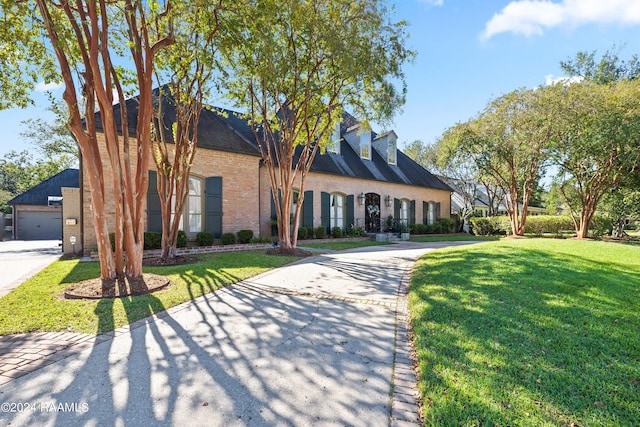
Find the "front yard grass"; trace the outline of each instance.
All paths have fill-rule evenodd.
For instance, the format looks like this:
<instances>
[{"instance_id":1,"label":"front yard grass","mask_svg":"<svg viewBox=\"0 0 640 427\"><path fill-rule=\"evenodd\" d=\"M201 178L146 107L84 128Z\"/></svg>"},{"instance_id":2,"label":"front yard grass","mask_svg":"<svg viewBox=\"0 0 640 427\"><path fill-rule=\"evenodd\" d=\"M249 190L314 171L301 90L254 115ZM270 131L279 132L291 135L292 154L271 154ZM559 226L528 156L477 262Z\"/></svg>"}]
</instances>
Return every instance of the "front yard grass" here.
<instances>
[{"instance_id":1,"label":"front yard grass","mask_svg":"<svg viewBox=\"0 0 640 427\"><path fill-rule=\"evenodd\" d=\"M76 260L57 261L4 297L0 298L0 335L15 333L42 331L69 331L89 333L104 333L197 297L288 263L299 258L269 256L260 251L198 255L199 262L194 264L160 267L145 267L144 271L166 276L173 282L167 289L147 295L117 299L89 300L62 300L60 296L64 288L73 283L99 276L100 272L98 262L80 262Z\"/></svg>"},{"instance_id":2,"label":"front yard grass","mask_svg":"<svg viewBox=\"0 0 640 427\"><path fill-rule=\"evenodd\" d=\"M484 243L432 252L417 263L411 282L410 307L419 364L419 383L426 426L632 426L640 424L640 247L593 241L536 239L523 239Z\"/></svg>"},{"instance_id":3,"label":"front yard grass","mask_svg":"<svg viewBox=\"0 0 640 427\"><path fill-rule=\"evenodd\" d=\"M457 241L496 241L500 239L500 236L477 236L469 234L454 234L450 235L424 236L411 237L409 241L416 242L434 242Z\"/></svg>"}]
</instances>

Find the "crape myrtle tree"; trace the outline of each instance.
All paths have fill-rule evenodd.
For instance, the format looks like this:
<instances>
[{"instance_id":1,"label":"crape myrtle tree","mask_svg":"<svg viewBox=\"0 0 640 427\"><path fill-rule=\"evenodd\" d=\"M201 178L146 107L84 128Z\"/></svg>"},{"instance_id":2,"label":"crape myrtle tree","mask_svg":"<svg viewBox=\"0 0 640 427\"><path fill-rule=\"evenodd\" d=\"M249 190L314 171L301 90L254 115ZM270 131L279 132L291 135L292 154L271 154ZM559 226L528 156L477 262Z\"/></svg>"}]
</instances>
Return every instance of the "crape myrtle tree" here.
<instances>
[{"instance_id":1,"label":"crape myrtle tree","mask_svg":"<svg viewBox=\"0 0 640 427\"><path fill-rule=\"evenodd\" d=\"M546 87L537 90L519 89L491 101L484 111L468 122L458 125L453 134L449 136L453 149L468 153L476 164L481 175L494 183L504 197L504 204L510 219L511 230L514 236L524 236L528 204L533 191L537 186L548 156L547 149L551 134L549 122L554 119L555 110L548 100L550 94Z\"/></svg>"},{"instance_id":2,"label":"crape myrtle tree","mask_svg":"<svg viewBox=\"0 0 640 427\"><path fill-rule=\"evenodd\" d=\"M151 150L151 123L153 115L152 92L153 61L157 52L171 43L171 20L169 3L128 0L116 1L64 1L36 0L30 12L38 18L31 23L41 29L56 57L61 78L65 85L63 98L69 108L69 128L78 143L91 195L91 207L99 254L104 296L115 292L115 279L124 277L138 278L142 277L142 263L144 220L144 205L148 184L147 167ZM126 28L127 44L119 47L121 52L128 52L126 59L134 64L134 78L139 95L137 128L134 135L129 135L125 97L120 71L114 62L117 39L113 32ZM105 206L107 200L112 200L115 206L115 257L110 245L107 214ZM112 192L108 192L103 181L105 167L113 171ZM121 125L118 129L113 105L119 101ZM101 143L97 138L98 125L103 133L106 152L100 150Z\"/></svg>"},{"instance_id":3,"label":"crape myrtle tree","mask_svg":"<svg viewBox=\"0 0 640 427\"><path fill-rule=\"evenodd\" d=\"M555 179L570 210L578 237L587 238L590 225L600 202L607 193L615 190L630 175L636 173L640 159L638 124L638 78L640 74L640 60L636 54L626 61L619 58L620 49L614 46L597 60L595 52L578 52L575 57L560 63L562 69L571 77L578 78L582 82L556 87L561 92L556 99L562 103L562 113L554 124L558 127L553 149L553 160L559 171ZM625 202L634 200L626 196L611 195L608 199L606 210L620 211Z\"/></svg>"},{"instance_id":4,"label":"crape myrtle tree","mask_svg":"<svg viewBox=\"0 0 640 427\"><path fill-rule=\"evenodd\" d=\"M406 87L402 66L415 55L404 46L406 22L394 22L392 10L387 9L382 0L258 0L237 2L244 12L225 22L225 38L221 49L228 74L225 79L226 91L237 107L247 111L247 117L260 148L263 162L267 169L275 204L280 248L288 251L297 245L297 230L304 197L304 183L315 156L329 145L332 134L345 110L349 109L362 119L365 127L370 120L379 121L392 115L404 102ZM290 214L294 188L298 189L299 199L292 219Z\"/></svg>"},{"instance_id":5,"label":"crape myrtle tree","mask_svg":"<svg viewBox=\"0 0 640 427\"><path fill-rule=\"evenodd\" d=\"M182 216L189 192L189 177L196 151L198 139L198 125L204 101L209 96L214 82L213 78L216 68L216 36L220 14L232 12L229 8L223 8L223 0L214 3L206 1L174 3L172 12L180 18L173 23L174 43L159 53L157 61L157 82L167 82L159 87L153 123L152 154L157 170L157 185L162 216L162 230L161 259L166 260L175 257L178 235ZM175 120L169 123L165 118L163 97L175 110Z\"/></svg>"},{"instance_id":6,"label":"crape myrtle tree","mask_svg":"<svg viewBox=\"0 0 640 427\"><path fill-rule=\"evenodd\" d=\"M449 185L454 187L462 197L464 205L458 213L463 222L463 230L469 232L468 219L474 212L478 182L479 182L478 169L467 151L452 149L455 144L455 133L458 128L454 126L445 131L441 138L428 145L418 139L405 146L404 153L413 160L431 172L442 177Z\"/></svg>"},{"instance_id":7,"label":"crape myrtle tree","mask_svg":"<svg viewBox=\"0 0 640 427\"><path fill-rule=\"evenodd\" d=\"M617 186L626 175L635 170L640 162L640 81L623 80L600 85L591 81L585 81L568 85L554 85L553 90L557 92L555 99L561 112L553 122L554 131L552 147L552 159L558 170L556 181L570 210L578 238L587 238L590 226L599 204L605 194Z\"/></svg>"}]
</instances>

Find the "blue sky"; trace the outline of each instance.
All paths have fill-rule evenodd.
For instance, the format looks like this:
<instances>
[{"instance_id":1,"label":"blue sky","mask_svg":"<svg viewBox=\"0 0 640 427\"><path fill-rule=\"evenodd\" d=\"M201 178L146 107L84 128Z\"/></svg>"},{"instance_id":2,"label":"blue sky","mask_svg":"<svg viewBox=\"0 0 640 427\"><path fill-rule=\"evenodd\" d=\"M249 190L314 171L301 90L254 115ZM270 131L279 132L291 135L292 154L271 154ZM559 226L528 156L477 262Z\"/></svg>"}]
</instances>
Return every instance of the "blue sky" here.
<instances>
[{"instance_id":1,"label":"blue sky","mask_svg":"<svg viewBox=\"0 0 640 427\"><path fill-rule=\"evenodd\" d=\"M438 138L447 128L476 114L493 98L521 87L531 88L544 84L546 80L562 77L559 61L574 57L578 51L596 51L601 54L615 45L624 47L620 53L621 58L627 59L640 51L640 0L396 0L397 18L409 21L409 47L419 52L415 63L406 67L408 86L407 103L391 125L398 135L400 144L418 139L428 143ZM34 93L36 107L23 110L0 111L0 121L3 131L0 157L10 150L19 150L31 148L18 137L21 130L20 122L30 117L45 117L46 100L40 90ZM55 89L54 93L61 97L62 89Z\"/></svg>"}]
</instances>

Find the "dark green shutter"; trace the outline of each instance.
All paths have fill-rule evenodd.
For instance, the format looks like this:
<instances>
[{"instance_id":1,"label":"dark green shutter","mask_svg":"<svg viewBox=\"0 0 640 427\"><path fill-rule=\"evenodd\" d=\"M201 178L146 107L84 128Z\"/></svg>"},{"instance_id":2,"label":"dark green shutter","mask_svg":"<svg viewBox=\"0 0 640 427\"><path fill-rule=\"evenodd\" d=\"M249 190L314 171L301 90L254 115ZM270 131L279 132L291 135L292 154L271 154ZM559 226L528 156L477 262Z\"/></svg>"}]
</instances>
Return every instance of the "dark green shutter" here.
<instances>
[{"instance_id":1,"label":"dark green shutter","mask_svg":"<svg viewBox=\"0 0 640 427\"><path fill-rule=\"evenodd\" d=\"M302 211L303 217L303 227L313 227L313 218L314 220L313 213L313 191L309 190L304 192L303 213Z\"/></svg>"},{"instance_id":2,"label":"dark green shutter","mask_svg":"<svg viewBox=\"0 0 640 427\"><path fill-rule=\"evenodd\" d=\"M428 202L423 201L422 203L423 215L423 224L428 224Z\"/></svg>"},{"instance_id":3,"label":"dark green shutter","mask_svg":"<svg viewBox=\"0 0 640 427\"><path fill-rule=\"evenodd\" d=\"M205 229L206 231L214 234L214 237L219 238L222 233L222 217L223 213L222 206L222 177L207 177L205 181L205 188L206 198L205 209L206 213L205 222Z\"/></svg>"},{"instance_id":4,"label":"dark green shutter","mask_svg":"<svg viewBox=\"0 0 640 427\"><path fill-rule=\"evenodd\" d=\"M355 225L355 205L354 203L355 199L354 195L348 195L346 198L346 222L345 227L349 230L353 224L354 227Z\"/></svg>"},{"instance_id":5,"label":"dark green shutter","mask_svg":"<svg viewBox=\"0 0 640 427\"><path fill-rule=\"evenodd\" d=\"M149 171L149 182L147 194L147 221L148 231L162 232L162 217L160 200L157 188L157 171Z\"/></svg>"},{"instance_id":6,"label":"dark green shutter","mask_svg":"<svg viewBox=\"0 0 640 427\"><path fill-rule=\"evenodd\" d=\"M410 213L409 220L410 224L415 224L416 222L416 204L415 200L411 200L410 203Z\"/></svg>"},{"instance_id":7,"label":"dark green shutter","mask_svg":"<svg viewBox=\"0 0 640 427\"><path fill-rule=\"evenodd\" d=\"M330 194L325 192L321 192L321 224L326 228L328 233L330 230L330 212L331 208L330 203Z\"/></svg>"},{"instance_id":8,"label":"dark green shutter","mask_svg":"<svg viewBox=\"0 0 640 427\"><path fill-rule=\"evenodd\" d=\"M437 220L441 219L441 204L442 203L438 202L435 207L435 219Z\"/></svg>"},{"instance_id":9,"label":"dark green shutter","mask_svg":"<svg viewBox=\"0 0 640 427\"><path fill-rule=\"evenodd\" d=\"M397 222L400 219L400 215L401 203L400 199L394 198L394 218Z\"/></svg>"}]
</instances>

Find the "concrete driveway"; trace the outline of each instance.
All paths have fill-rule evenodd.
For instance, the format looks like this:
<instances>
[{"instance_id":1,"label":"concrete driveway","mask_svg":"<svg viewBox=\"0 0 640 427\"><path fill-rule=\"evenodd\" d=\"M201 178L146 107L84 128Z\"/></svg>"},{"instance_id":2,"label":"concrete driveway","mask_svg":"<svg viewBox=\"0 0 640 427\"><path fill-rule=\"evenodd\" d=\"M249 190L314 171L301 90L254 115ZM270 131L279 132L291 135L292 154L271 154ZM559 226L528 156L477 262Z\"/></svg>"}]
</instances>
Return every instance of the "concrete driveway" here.
<instances>
[{"instance_id":1,"label":"concrete driveway","mask_svg":"<svg viewBox=\"0 0 640 427\"><path fill-rule=\"evenodd\" d=\"M309 258L212 293L164 311L160 300L150 297L148 313L158 313L114 332L96 337L95 342L64 358L45 360L43 367L0 386L0 425L23 426L131 425L250 426L418 426L417 407L413 396L396 394L400 387L415 387L415 378L402 336L401 303L411 267L419 256L442 246L465 244L464 243L403 244L366 248ZM101 305L123 304L127 303L102 300ZM100 322L112 322L108 315Z\"/></svg>"},{"instance_id":2,"label":"concrete driveway","mask_svg":"<svg viewBox=\"0 0 640 427\"><path fill-rule=\"evenodd\" d=\"M63 254L60 245L60 240L27 241L15 240L0 241L0 297L5 295L57 259Z\"/></svg>"}]
</instances>

